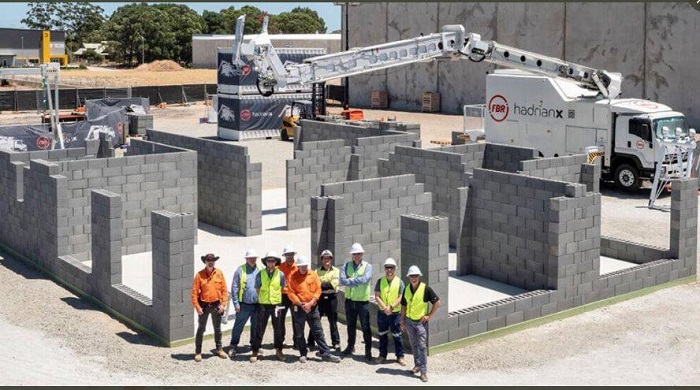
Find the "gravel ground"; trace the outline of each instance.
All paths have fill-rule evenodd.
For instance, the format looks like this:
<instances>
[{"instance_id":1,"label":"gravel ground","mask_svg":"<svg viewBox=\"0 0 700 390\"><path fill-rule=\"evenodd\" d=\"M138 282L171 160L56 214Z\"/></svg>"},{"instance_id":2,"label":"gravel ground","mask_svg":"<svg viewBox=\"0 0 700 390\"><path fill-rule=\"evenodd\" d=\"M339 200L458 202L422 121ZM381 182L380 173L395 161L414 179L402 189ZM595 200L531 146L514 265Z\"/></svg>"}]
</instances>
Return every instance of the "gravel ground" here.
<instances>
[{"instance_id":1,"label":"gravel ground","mask_svg":"<svg viewBox=\"0 0 700 390\"><path fill-rule=\"evenodd\" d=\"M286 348L288 363L272 360L269 328L262 361L255 364L248 363L246 351L233 362L208 355L214 341L204 340L205 360L198 364L192 361L193 345L169 349L154 345L147 337L140 335L11 257L5 257L0 263L0 296L11 297L11 304L0 305L0 342L4 347L0 357L1 385L199 385L266 384L277 385L300 384L295 374L303 375L303 383L309 385L335 385L341 376L347 385L420 385L419 380L393 361L392 354L388 364L368 365L359 359L345 359L339 364L320 362L314 357L305 366L297 362L295 351ZM693 283L660 291L649 295L513 334L487 340L456 350L429 357L430 385L573 385L696 385L700 383L700 338L696 329L700 319L700 285ZM346 342L345 327L341 325L341 341ZM409 369L413 359L408 355Z\"/></svg>"},{"instance_id":2,"label":"gravel ground","mask_svg":"<svg viewBox=\"0 0 700 390\"><path fill-rule=\"evenodd\" d=\"M271 360L271 330L266 336L265 358L253 365L247 362L247 352L233 362L208 356L199 365L192 361L193 344L171 349L161 347L67 291L15 259L6 256L0 262L0 296L10 297L11 304L0 305L0 341L5 347L0 356L1 385L91 384L110 385L287 384L300 382L289 379L295 374L304 374L303 382L310 385L334 385L339 376L351 381L343 384L372 385L420 384L417 378L393 362L379 366L366 364L360 359L344 359L339 365L312 360L305 365L297 364L295 351L287 348L288 364ZM693 283L664 290L639 298L505 336L488 340L429 358L429 385L495 385L502 384L539 385L696 385L700 383L700 338L696 329L700 319L700 284ZM604 234L667 247L670 216L669 212L646 209L648 190L629 195L621 194L606 186L603 190L602 230ZM263 188L284 187L285 160L292 157L292 144L275 140L241 142L248 147L253 161L263 161ZM172 107L154 110L157 128L197 136L215 135L215 125L198 124L197 118L205 115L202 104L188 107ZM462 116L365 110L366 118L396 117L402 121L421 121L424 146L429 146L429 140L449 137L450 131L461 128ZM341 341L346 342L345 328L341 325ZM205 351L213 347L213 340L206 340ZM669 205L670 199L667 195L660 203ZM20 119L30 121L33 115L26 114ZM1 115L0 122L7 123L8 116ZM358 368L365 376L357 376ZM263 379L261 369L268 373Z\"/></svg>"}]
</instances>

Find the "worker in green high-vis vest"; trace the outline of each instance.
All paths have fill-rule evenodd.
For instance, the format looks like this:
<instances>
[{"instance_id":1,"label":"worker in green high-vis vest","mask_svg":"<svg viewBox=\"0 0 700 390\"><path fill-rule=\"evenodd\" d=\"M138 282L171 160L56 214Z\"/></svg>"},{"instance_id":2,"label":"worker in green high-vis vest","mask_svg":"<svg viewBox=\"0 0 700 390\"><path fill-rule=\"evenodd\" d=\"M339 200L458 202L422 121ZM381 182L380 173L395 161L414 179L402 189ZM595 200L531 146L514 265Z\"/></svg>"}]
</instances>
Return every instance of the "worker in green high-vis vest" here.
<instances>
[{"instance_id":1,"label":"worker in green high-vis vest","mask_svg":"<svg viewBox=\"0 0 700 390\"><path fill-rule=\"evenodd\" d=\"M284 273L277 268L281 262L281 258L273 251L269 251L262 260L266 267L257 274L255 284L258 295L258 300L259 306L257 310L257 328L255 332L253 342L251 346L252 354L250 358L251 363L257 362L259 349L260 349L268 321L271 317L274 337L273 345L276 351L276 356L278 360L285 362L286 358L282 351L283 345L282 333L284 325L284 318L281 314L282 307L282 290L286 285L286 279Z\"/></svg>"},{"instance_id":2,"label":"worker in green high-vis vest","mask_svg":"<svg viewBox=\"0 0 700 390\"><path fill-rule=\"evenodd\" d=\"M410 266L407 273L410 283L404 290L401 305L401 330L407 332L413 350L414 362L413 373L420 373L420 379L424 382L428 382L427 373L427 324L440 306L440 300L431 287L420 281L422 274L420 270L416 265ZM428 310L430 304L432 304L432 308Z\"/></svg>"},{"instance_id":3,"label":"worker in green high-vis vest","mask_svg":"<svg viewBox=\"0 0 700 390\"><path fill-rule=\"evenodd\" d=\"M344 293L345 295L345 309L348 337L348 344L346 348L342 353L345 356L353 355L356 338L356 323L359 316L365 347L365 359L368 363L372 361L372 340L369 316L369 300L371 291L372 267L369 263L363 260L364 250L358 242L351 245L350 253L353 259L345 263L340 271L340 284L345 287Z\"/></svg>"}]
</instances>

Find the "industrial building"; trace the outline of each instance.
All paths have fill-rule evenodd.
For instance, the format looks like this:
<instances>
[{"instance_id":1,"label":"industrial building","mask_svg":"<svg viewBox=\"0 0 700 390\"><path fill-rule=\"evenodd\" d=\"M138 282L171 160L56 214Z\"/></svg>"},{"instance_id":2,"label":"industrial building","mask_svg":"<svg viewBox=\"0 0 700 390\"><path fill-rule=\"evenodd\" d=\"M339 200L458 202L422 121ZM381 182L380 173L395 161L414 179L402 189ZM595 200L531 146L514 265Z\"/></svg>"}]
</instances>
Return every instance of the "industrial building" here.
<instances>
[{"instance_id":1,"label":"industrial building","mask_svg":"<svg viewBox=\"0 0 700 390\"><path fill-rule=\"evenodd\" d=\"M349 47L361 47L438 32L443 25L460 24L483 38L538 53L620 73L625 77L622 86L623 96L654 100L672 107L686 114L690 125L697 128L700 123L700 111L694 94L700 87L700 79L694 61L688 61L689 55L700 51L700 14L685 2L624 3L620 2L556 3L499 3L495 2L445 3L430 2L410 3L365 2L347 7ZM351 77L349 92L351 106L371 108L371 91L384 91L388 93L390 109L421 111L423 93L427 91L440 93L441 111L445 113L461 113L464 104L484 104L486 72L493 72L495 65L458 61L421 63ZM345 31L345 15L343 13L341 31Z\"/></svg>"},{"instance_id":2,"label":"industrial building","mask_svg":"<svg viewBox=\"0 0 700 390\"><path fill-rule=\"evenodd\" d=\"M192 36L192 64L193 68L213 69L217 68L217 48L232 48L235 35L198 34ZM324 48L328 54L341 51L341 34L271 34L270 38L273 44L277 48ZM253 34L244 36L246 39L258 36Z\"/></svg>"},{"instance_id":3,"label":"industrial building","mask_svg":"<svg viewBox=\"0 0 700 390\"><path fill-rule=\"evenodd\" d=\"M63 65L67 64L68 58L65 52L66 48L65 44L66 36L66 31L55 31L26 29L0 28L0 67L17 67L29 63L40 63L54 61L59 62ZM49 57L45 62L44 57Z\"/></svg>"}]
</instances>

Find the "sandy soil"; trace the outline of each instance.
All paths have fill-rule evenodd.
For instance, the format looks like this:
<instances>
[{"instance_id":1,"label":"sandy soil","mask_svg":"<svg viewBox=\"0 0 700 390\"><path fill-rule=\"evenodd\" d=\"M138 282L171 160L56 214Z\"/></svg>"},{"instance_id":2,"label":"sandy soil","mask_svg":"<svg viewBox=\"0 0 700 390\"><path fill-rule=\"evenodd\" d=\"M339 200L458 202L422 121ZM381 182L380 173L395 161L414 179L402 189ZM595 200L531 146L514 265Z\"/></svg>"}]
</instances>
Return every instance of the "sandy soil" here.
<instances>
[{"instance_id":1,"label":"sandy soil","mask_svg":"<svg viewBox=\"0 0 700 390\"><path fill-rule=\"evenodd\" d=\"M186 69L179 71L151 72L134 69L126 70L100 70L100 68L62 70L60 74L61 85L71 86L92 87L114 87L168 85L216 83L216 69ZM29 80L39 80L39 76L21 76Z\"/></svg>"}]
</instances>

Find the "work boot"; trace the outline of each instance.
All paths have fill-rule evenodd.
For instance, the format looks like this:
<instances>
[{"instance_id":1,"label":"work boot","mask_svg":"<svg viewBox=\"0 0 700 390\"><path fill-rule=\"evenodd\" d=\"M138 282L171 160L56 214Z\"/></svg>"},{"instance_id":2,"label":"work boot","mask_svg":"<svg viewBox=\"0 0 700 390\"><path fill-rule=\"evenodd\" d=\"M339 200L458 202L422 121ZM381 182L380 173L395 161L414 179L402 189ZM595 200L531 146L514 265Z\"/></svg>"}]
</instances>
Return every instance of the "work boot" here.
<instances>
[{"instance_id":1,"label":"work boot","mask_svg":"<svg viewBox=\"0 0 700 390\"><path fill-rule=\"evenodd\" d=\"M348 346L348 347L340 353L344 356L349 356L353 354L355 350L354 347Z\"/></svg>"},{"instance_id":2,"label":"work boot","mask_svg":"<svg viewBox=\"0 0 700 390\"><path fill-rule=\"evenodd\" d=\"M277 349L276 352L276 356L278 360L282 361L286 361L286 356L283 354L282 349Z\"/></svg>"},{"instance_id":3,"label":"work boot","mask_svg":"<svg viewBox=\"0 0 700 390\"><path fill-rule=\"evenodd\" d=\"M330 353L326 353L328 354L322 355L322 360L326 362L329 362L338 363L342 360L338 357L330 354Z\"/></svg>"},{"instance_id":4,"label":"work boot","mask_svg":"<svg viewBox=\"0 0 700 390\"><path fill-rule=\"evenodd\" d=\"M397 363L402 366L406 366L406 363L404 358L403 357L399 357L397 360Z\"/></svg>"},{"instance_id":5,"label":"work boot","mask_svg":"<svg viewBox=\"0 0 700 390\"><path fill-rule=\"evenodd\" d=\"M427 382L428 380L426 373L421 373L420 378L421 381L423 382Z\"/></svg>"},{"instance_id":6,"label":"work boot","mask_svg":"<svg viewBox=\"0 0 700 390\"><path fill-rule=\"evenodd\" d=\"M216 354L219 357L223 359L226 359L228 357L226 353L222 350L224 349L217 349Z\"/></svg>"},{"instance_id":7,"label":"work boot","mask_svg":"<svg viewBox=\"0 0 700 390\"><path fill-rule=\"evenodd\" d=\"M340 351L341 349L341 347L339 343L338 344L334 344L333 347L333 349L337 350L335 351Z\"/></svg>"},{"instance_id":8,"label":"work boot","mask_svg":"<svg viewBox=\"0 0 700 390\"><path fill-rule=\"evenodd\" d=\"M366 353L365 356L365 360L367 363L371 363L373 358L371 353Z\"/></svg>"},{"instance_id":9,"label":"work boot","mask_svg":"<svg viewBox=\"0 0 700 390\"><path fill-rule=\"evenodd\" d=\"M381 356L379 356L375 359L375 363L378 364L380 364L384 362L385 358Z\"/></svg>"},{"instance_id":10,"label":"work boot","mask_svg":"<svg viewBox=\"0 0 700 390\"><path fill-rule=\"evenodd\" d=\"M414 366L412 370L413 373L419 373L420 371L420 367L418 366Z\"/></svg>"},{"instance_id":11,"label":"work boot","mask_svg":"<svg viewBox=\"0 0 700 390\"><path fill-rule=\"evenodd\" d=\"M202 361L202 357L201 353L199 353L194 355L194 361L196 362L200 362Z\"/></svg>"},{"instance_id":12,"label":"work boot","mask_svg":"<svg viewBox=\"0 0 700 390\"><path fill-rule=\"evenodd\" d=\"M235 356L237 352L237 347L235 346L231 346L228 353L229 358L233 359Z\"/></svg>"},{"instance_id":13,"label":"work boot","mask_svg":"<svg viewBox=\"0 0 700 390\"><path fill-rule=\"evenodd\" d=\"M258 361L258 351L253 351L251 357L250 355L249 361L252 363L254 363Z\"/></svg>"},{"instance_id":14,"label":"work boot","mask_svg":"<svg viewBox=\"0 0 700 390\"><path fill-rule=\"evenodd\" d=\"M306 356L300 356L299 359L299 363L306 363L307 361L307 360Z\"/></svg>"}]
</instances>

